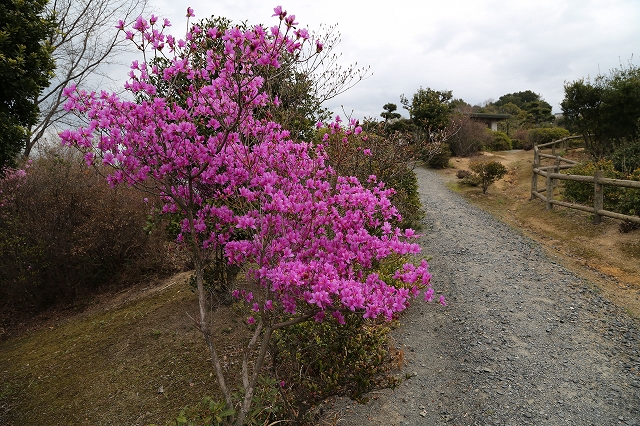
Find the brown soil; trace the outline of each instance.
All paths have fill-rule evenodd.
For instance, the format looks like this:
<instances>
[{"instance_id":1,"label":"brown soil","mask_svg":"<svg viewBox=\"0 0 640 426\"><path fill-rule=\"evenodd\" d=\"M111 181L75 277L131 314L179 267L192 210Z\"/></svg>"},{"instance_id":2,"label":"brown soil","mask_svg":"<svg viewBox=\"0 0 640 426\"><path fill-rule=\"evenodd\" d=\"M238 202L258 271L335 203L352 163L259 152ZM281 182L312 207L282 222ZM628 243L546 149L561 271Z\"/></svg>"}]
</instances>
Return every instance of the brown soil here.
<instances>
[{"instance_id":1,"label":"brown soil","mask_svg":"<svg viewBox=\"0 0 640 426\"><path fill-rule=\"evenodd\" d=\"M585 212L557 206L548 212L543 201L536 199L530 201L531 172L533 157L533 151L513 151L483 153L480 157L468 158L452 158L451 167L440 172L449 179L451 188L461 193L468 199L543 245L550 255L556 257L568 268L596 284L601 288L606 297L626 309L636 318L640 318L640 229L623 234L619 229L620 221L604 217L600 225L592 224L592 216ZM480 188L462 185L456 177L457 170L467 169L470 161L489 157L499 161L509 169L508 176L489 187L487 194L483 194Z\"/></svg>"}]
</instances>

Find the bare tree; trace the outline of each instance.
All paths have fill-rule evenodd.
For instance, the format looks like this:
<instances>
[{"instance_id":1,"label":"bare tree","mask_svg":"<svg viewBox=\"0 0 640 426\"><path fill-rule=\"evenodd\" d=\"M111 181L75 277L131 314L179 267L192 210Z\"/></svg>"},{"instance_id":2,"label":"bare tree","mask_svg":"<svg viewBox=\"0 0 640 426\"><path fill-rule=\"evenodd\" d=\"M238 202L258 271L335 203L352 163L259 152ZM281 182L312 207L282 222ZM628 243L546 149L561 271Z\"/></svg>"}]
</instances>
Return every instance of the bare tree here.
<instances>
[{"instance_id":1,"label":"bare tree","mask_svg":"<svg viewBox=\"0 0 640 426\"><path fill-rule=\"evenodd\" d=\"M105 71L109 66L118 63L118 56L131 49L131 44L114 28L119 19L128 22L142 14L147 6L147 0L52 0L48 5L49 11L54 13L58 28L49 41L54 50L53 55L56 65L55 75L52 79L50 85L35 101L40 110L40 121L29 129L30 136L23 153L24 158L29 156L33 148L46 136L47 132L71 123L73 116L67 113L63 107L64 102L63 89L72 83L79 87L89 88L92 84L96 86L106 80L112 80Z\"/></svg>"}]
</instances>

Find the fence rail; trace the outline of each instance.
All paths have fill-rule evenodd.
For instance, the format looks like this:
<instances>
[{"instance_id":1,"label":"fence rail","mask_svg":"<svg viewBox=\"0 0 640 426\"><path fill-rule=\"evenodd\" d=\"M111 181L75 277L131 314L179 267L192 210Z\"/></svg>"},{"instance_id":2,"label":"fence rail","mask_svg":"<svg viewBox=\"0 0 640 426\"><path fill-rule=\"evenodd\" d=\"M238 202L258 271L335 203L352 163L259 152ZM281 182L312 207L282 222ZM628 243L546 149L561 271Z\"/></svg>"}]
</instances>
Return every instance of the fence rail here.
<instances>
[{"instance_id":1,"label":"fence rail","mask_svg":"<svg viewBox=\"0 0 640 426\"><path fill-rule=\"evenodd\" d=\"M534 160L532 170L531 193L531 199L537 198L545 202L547 210L551 210L555 205L587 212L594 214L594 223L599 224L604 216L631 222L640 223L640 216L631 216L604 210L604 192L603 187L607 185L620 187L640 189L640 181L604 178L603 171L596 171L594 176L573 175L559 173L560 170L572 168L577 162L556 155L556 146L561 145L566 146L568 140L579 138L582 136L574 136L547 143L533 146ZM560 180L568 180L594 184L594 203L593 207L554 199L554 191ZM546 186L538 189L538 179L540 175L546 179ZM552 155L540 153L540 148L551 146ZM554 164L546 166L541 165L542 159L554 159Z\"/></svg>"}]
</instances>

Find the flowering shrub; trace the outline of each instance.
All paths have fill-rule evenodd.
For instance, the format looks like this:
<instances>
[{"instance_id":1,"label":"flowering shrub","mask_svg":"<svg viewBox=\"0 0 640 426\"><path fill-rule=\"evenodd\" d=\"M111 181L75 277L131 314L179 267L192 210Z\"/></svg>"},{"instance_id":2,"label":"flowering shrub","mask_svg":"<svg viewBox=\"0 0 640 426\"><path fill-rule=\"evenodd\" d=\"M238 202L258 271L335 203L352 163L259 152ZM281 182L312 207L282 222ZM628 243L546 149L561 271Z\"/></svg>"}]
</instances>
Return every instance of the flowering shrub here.
<instances>
[{"instance_id":1,"label":"flowering shrub","mask_svg":"<svg viewBox=\"0 0 640 426\"><path fill-rule=\"evenodd\" d=\"M350 126L346 129L339 120L325 127L321 127L317 133L316 143L321 144L327 154L329 163L338 175L356 176L362 184L374 185L384 181L385 186L394 190L390 197L391 202L397 209L401 219L397 225L404 229L419 227L422 214L419 198L417 179L412 167L412 147L402 135L397 132L390 134L385 133L384 123L365 123L365 131L359 131L360 127L356 120L350 120ZM371 175L376 176L376 180L368 180Z\"/></svg>"},{"instance_id":2,"label":"flowering shrub","mask_svg":"<svg viewBox=\"0 0 640 426\"><path fill-rule=\"evenodd\" d=\"M392 318L425 288L425 299L433 298L427 263L406 264L393 275L403 286L388 285L374 270L375 263L393 254L418 254L419 246L409 240L416 237L411 229L401 230L389 224L399 215L388 198L393 192L371 178L371 185L364 187L356 177L339 176L328 164L324 147L290 140L288 131L254 113L268 104L278 106L278 99L265 92L262 67L280 68L282 56L297 56L309 33L296 27L295 17L278 7L273 10L280 24L267 29L259 25L245 30L235 27L222 32L210 27L205 33L195 24L181 41L163 33L170 23L152 16L148 21L140 17L126 34L145 54L144 62L134 61L126 87L136 101L125 100L113 93L88 93L68 87L66 108L88 119L85 127L60 133L63 143L83 150L87 164L99 162L113 169L106 179L112 185L126 183L158 196L165 202L160 213L181 216L177 240L190 249L195 270L199 299L199 327L210 351L220 387L228 408L235 407L213 342L202 272L211 253L222 247L230 264L245 265L258 290L238 289L233 294L250 305L256 313L247 320L256 329L243 358L243 386L245 393L233 422L244 424L273 331L311 319L321 321L328 315L344 323L344 312L358 312L365 318ZM208 49L205 63L192 60L202 37L224 44L224 49ZM249 373L249 355L260 339L260 349ZM158 57L164 57L166 66L150 65ZM322 51L322 42L316 41L316 51ZM187 17L194 17L192 8L187 9ZM347 131L360 132L359 126Z\"/></svg>"}]
</instances>

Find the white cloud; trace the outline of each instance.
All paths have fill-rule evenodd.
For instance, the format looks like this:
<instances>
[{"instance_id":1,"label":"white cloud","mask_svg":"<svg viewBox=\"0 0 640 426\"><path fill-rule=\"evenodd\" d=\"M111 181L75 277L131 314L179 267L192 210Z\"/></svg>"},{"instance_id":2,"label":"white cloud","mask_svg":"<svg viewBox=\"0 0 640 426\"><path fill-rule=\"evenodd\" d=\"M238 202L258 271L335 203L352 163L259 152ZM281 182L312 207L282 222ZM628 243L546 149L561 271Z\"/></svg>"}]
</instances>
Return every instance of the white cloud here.
<instances>
[{"instance_id":1,"label":"white cloud","mask_svg":"<svg viewBox=\"0 0 640 426\"><path fill-rule=\"evenodd\" d=\"M412 95L420 86L453 91L454 96L474 104L512 92L530 90L540 94L559 112L564 82L603 73L640 54L640 4L635 0L548 0L531 2L487 0L412 1L397 0L379 5L360 0L311 2L294 0L270 4L255 0L242 1L228 0L216 1L194 0L188 5L194 8L198 19L215 14L238 21L247 20L252 23L275 24L275 18L271 18L273 8L279 4L296 16L301 25L316 29L320 23L337 24L343 40L338 48L345 64L356 62L360 65L370 65L374 75L327 105L337 113L342 105L358 117L378 115L386 102L399 103L399 95ZM186 4L167 0L150 0L159 16L167 16L173 21L175 34L184 33Z\"/></svg>"}]
</instances>

